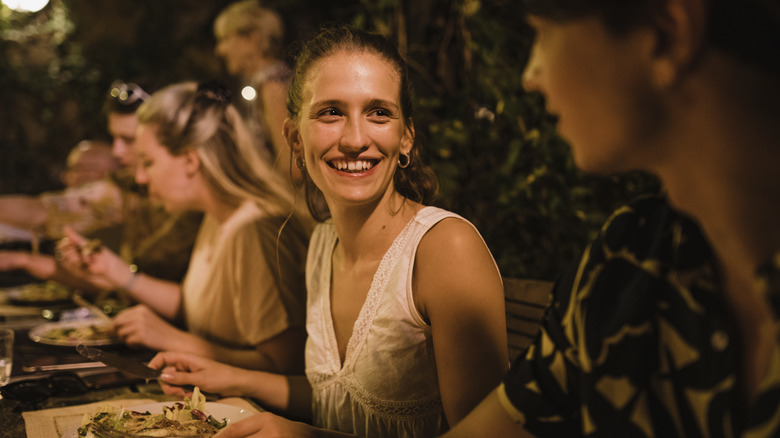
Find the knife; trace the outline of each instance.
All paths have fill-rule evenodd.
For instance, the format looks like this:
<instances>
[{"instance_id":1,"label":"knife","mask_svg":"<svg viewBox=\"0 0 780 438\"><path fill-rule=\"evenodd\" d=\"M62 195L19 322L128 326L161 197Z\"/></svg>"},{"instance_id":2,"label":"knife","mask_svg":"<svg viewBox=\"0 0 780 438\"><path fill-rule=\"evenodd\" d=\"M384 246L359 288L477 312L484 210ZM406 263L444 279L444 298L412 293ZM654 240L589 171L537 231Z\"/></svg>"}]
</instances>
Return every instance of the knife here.
<instances>
[{"instance_id":1,"label":"knife","mask_svg":"<svg viewBox=\"0 0 780 438\"><path fill-rule=\"evenodd\" d=\"M98 361L115 368L120 371L149 380L150 379L158 379L161 374L161 370L156 370L149 367L142 362L126 358L114 353L87 346L79 343L76 347L77 352L83 356L92 360Z\"/></svg>"}]
</instances>

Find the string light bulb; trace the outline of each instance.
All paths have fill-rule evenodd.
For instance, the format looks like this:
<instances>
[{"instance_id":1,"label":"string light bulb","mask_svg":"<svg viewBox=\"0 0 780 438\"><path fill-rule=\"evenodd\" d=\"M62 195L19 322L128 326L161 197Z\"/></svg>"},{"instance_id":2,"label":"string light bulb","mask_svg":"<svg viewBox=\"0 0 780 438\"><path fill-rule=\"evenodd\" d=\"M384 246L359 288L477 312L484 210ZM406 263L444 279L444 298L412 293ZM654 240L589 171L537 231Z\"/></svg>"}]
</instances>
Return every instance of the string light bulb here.
<instances>
[{"instance_id":1,"label":"string light bulb","mask_svg":"<svg viewBox=\"0 0 780 438\"><path fill-rule=\"evenodd\" d=\"M22 12L37 12L44 8L49 2L49 0L2 0L2 2L11 9L15 11Z\"/></svg>"}]
</instances>

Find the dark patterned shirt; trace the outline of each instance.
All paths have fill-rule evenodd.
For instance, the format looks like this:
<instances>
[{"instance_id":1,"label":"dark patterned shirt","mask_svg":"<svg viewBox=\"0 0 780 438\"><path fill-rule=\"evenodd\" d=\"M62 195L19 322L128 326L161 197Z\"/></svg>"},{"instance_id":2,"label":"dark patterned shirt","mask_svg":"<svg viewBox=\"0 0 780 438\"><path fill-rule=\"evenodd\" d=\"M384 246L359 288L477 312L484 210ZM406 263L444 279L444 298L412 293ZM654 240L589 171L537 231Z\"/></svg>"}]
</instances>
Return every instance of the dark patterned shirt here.
<instances>
[{"instance_id":1,"label":"dark patterned shirt","mask_svg":"<svg viewBox=\"0 0 780 438\"><path fill-rule=\"evenodd\" d=\"M746 410L735 385L738 348L729 326L724 293L717 280L711 249L696 224L671 209L663 198L644 198L614 213L573 271L562 277L556 286L554 302L547 315L540 334L524 358L517 359L499 390L499 398L509 414L538 437L780 437L780 343L775 343L771 363L754 406ZM778 257L761 270L768 301L778 315L777 285Z\"/></svg>"}]
</instances>

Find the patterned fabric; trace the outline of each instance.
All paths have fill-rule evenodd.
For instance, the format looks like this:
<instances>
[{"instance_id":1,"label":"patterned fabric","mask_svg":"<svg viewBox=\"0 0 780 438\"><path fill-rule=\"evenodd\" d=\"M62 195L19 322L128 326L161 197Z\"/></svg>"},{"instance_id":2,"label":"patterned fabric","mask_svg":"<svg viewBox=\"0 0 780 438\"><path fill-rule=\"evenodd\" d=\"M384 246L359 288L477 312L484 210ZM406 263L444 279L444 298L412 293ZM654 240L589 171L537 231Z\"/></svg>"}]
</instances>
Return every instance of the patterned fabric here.
<instances>
[{"instance_id":1,"label":"patterned fabric","mask_svg":"<svg viewBox=\"0 0 780 438\"><path fill-rule=\"evenodd\" d=\"M426 207L419 211L397 237L380 262L348 343L343 365L338 350L330 307L331 257L338 239L332 222L327 221L316 228L311 241L307 263L307 287L308 297L307 316L306 373L313 390L313 423L317 426L373 438L433 437L447 429L440 395L430 327L422 318L414 303L411 282L417 248L424 235L437 223L448 217L463 219L453 213L434 207Z\"/></svg>"},{"instance_id":2,"label":"patterned fabric","mask_svg":"<svg viewBox=\"0 0 780 438\"><path fill-rule=\"evenodd\" d=\"M770 365L754 407L746 410L735 387L738 352L729 327L724 293L716 279L712 252L696 224L671 209L663 198L644 198L615 212L605 225L597 239L588 247L576 270L569 273L556 286L554 302L543 325L541 333L524 358L517 359L498 392L507 412L538 437L578 436L601 437L780 437L780 342L775 344ZM762 271L765 279L778 275L778 258ZM771 289L767 280L767 306Z\"/></svg>"}]
</instances>

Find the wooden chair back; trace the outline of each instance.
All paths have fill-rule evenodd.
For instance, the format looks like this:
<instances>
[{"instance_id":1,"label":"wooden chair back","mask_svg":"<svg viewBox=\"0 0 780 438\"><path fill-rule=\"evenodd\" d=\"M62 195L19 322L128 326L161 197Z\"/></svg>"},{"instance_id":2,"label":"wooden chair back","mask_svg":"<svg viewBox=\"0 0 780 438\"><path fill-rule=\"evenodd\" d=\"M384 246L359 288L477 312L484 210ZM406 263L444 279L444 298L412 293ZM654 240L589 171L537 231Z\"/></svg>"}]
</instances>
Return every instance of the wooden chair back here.
<instances>
[{"instance_id":1,"label":"wooden chair back","mask_svg":"<svg viewBox=\"0 0 780 438\"><path fill-rule=\"evenodd\" d=\"M511 278L503 277L505 296L506 316L509 358L511 362L526 350L538 333L543 316L552 299L553 282L520 278Z\"/></svg>"}]
</instances>

